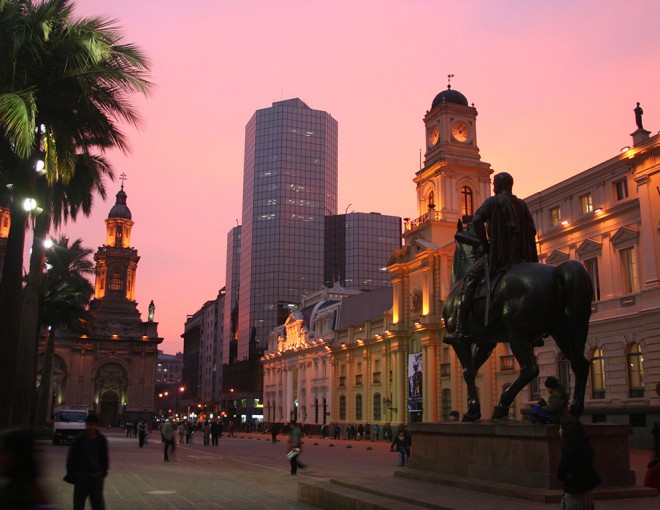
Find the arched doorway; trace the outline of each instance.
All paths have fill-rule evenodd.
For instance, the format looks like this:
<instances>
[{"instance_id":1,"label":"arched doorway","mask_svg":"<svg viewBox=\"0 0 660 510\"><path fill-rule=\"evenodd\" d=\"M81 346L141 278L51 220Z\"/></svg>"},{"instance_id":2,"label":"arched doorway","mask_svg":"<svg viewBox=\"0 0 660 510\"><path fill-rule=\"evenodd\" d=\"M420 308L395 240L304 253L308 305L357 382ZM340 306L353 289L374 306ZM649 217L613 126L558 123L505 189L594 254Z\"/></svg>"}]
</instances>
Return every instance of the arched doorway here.
<instances>
[{"instance_id":1,"label":"arched doorway","mask_svg":"<svg viewBox=\"0 0 660 510\"><path fill-rule=\"evenodd\" d=\"M101 424L116 426L119 424L119 395L114 391L107 391L99 398L99 420Z\"/></svg>"}]
</instances>

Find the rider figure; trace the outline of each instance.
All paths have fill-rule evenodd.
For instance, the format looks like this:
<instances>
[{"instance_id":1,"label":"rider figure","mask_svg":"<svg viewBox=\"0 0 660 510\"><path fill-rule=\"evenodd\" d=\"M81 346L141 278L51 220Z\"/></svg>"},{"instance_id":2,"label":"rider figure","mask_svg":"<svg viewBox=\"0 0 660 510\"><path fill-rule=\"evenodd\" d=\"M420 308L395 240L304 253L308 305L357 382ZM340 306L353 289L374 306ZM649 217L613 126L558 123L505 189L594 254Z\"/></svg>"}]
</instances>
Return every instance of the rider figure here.
<instances>
[{"instance_id":1,"label":"rider figure","mask_svg":"<svg viewBox=\"0 0 660 510\"><path fill-rule=\"evenodd\" d=\"M510 174L503 172L495 175L493 180L494 196L487 198L477 210L472 220L472 227L481 244L482 255L472 265L465 276L463 292L457 309L456 328L453 334L445 336L444 342L451 345L459 345L463 339L472 338L466 331L467 318L472 308L474 294L479 282L484 278L487 267L491 276L506 270L511 266L525 262L538 262L538 257L535 239L536 231L533 219L525 202L512 194L513 179Z\"/></svg>"}]
</instances>

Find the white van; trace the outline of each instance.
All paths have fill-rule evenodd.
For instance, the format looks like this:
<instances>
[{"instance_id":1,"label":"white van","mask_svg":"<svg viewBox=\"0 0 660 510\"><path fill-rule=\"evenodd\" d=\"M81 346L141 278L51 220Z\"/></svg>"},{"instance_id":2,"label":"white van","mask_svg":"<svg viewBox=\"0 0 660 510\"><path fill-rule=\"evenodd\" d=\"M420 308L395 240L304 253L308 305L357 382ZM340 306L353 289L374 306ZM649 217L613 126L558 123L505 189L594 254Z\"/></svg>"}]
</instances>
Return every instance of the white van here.
<instances>
[{"instance_id":1,"label":"white van","mask_svg":"<svg viewBox=\"0 0 660 510\"><path fill-rule=\"evenodd\" d=\"M55 410L54 414L53 431L53 444L58 445L62 441L70 440L79 433L85 430L85 420L88 415L88 411L84 408L61 408Z\"/></svg>"}]
</instances>

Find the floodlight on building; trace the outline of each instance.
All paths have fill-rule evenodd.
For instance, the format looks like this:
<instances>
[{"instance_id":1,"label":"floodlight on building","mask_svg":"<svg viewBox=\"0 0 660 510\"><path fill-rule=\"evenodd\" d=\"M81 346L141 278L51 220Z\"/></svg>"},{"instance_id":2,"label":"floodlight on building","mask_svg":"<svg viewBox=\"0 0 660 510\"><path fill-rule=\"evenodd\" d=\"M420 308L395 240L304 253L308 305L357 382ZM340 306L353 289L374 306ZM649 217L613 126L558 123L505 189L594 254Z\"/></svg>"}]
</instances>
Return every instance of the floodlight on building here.
<instances>
[{"instance_id":1,"label":"floodlight on building","mask_svg":"<svg viewBox=\"0 0 660 510\"><path fill-rule=\"evenodd\" d=\"M560 224L563 226L568 226L569 224L570 223L566 220L562 220Z\"/></svg>"},{"instance_id":2,"label":"floodlight on building","mask_svg":"<svg viewBox=\"0 0 660 510\"><path fill-rule=\"evenodd\" d=\"M632 148L629 146L625 146L620 149L621 154L622 153L624 153L630 150Z\"/></svg>"}]
</instances>

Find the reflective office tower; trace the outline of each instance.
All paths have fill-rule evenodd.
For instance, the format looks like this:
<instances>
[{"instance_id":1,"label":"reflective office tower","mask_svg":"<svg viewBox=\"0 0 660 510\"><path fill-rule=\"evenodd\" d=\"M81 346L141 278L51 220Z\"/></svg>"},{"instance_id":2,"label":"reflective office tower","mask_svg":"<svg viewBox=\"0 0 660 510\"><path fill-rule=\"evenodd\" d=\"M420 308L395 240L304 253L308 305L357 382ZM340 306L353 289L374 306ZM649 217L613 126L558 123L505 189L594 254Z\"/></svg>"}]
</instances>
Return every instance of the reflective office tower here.
<instances>
[{"instance_id":1,"label":"reflective office tower","mask_svg":"<svg viewBox=\"0 0 660 510\"><path fill-rule=\"evenodd\" d=\"M265 348L270 331L288 315L289 306L297 304L304 293L318 290L323 283L324 237L324 216L337 213L337 122L326 112L311 109L298 98L273 103L272 107L256 111L246 126L241 248L237 360L241 361Z\"/></svg>"},{"instance_id":2,"label":"reflective office tower","mask_svg":"<svg viewBox=\"0 0 660 510\"><path fill-rule=\"evenodd\" d=\"M227 236L226 280L226 294L224 307L223 350L222 364L233 363L237 358L238 322L238 305L240 281L241 227L240 225L231 229Z\"/></svg>"},{"instance_id":3,"label":"reflective office tower","mask_svg":"<svg viewBox=\"0 0 660 510\"><path fill-rule=\"evenodd\" d=\"M331 289L336 283L345 288L366 291L390 285L390 275L386 267L393 251L401 246L401 218L377 213L353 213L325 217L326 231L325 240L324 285Z\"/></svg>"}]
</instances>

